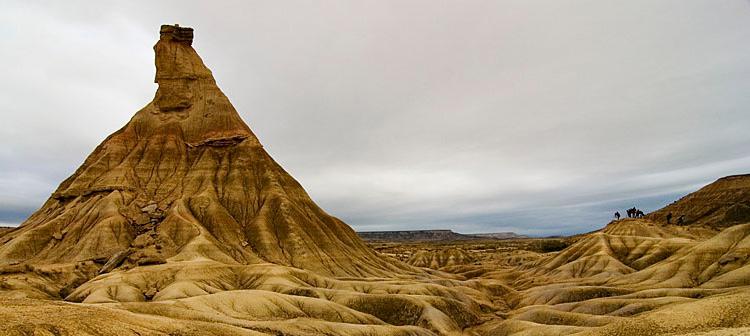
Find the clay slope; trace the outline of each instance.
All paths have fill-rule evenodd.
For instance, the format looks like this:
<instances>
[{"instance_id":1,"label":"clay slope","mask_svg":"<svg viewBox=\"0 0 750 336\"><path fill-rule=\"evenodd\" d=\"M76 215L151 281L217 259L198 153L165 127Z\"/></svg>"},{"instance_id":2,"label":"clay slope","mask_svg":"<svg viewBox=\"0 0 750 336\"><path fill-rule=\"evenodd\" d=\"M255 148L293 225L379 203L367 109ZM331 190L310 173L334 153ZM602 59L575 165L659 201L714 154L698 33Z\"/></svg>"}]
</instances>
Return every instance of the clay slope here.
<instances>
[{"instance_id":1,"label":"clay slope","mask_svg":"<svg viewBox=\"0 0 750 336\"><path fill-rule=\"evenodd\" d=\"M315 204L301 186L271 158L216 84L212 74L191 46L193 29L162 25L160 41L155 45L157 91L153 101L136 113L129 123L102 142L74 174L65 180L39 210L18 228L0 237L0 262L23 262L34 264L65 263L89 260L109 261L104 271L122 267L194 260L213 260L229 264L271 263L309 269L326 275L343 276L387 275L409 269L404 265L387 261L370 250L346 224L326 213Z\"/></svg>"},{"instance_id":2,"label":"clay slope","mask_svg":"<svg viewBox=\"0 0 750 336\"><path fill-rule=\"evenodd\" d=\"M331 278L301 269L272 264L230 265L208 260L145 266L103 274L77 287L67 297L67 301L82 303L65 305L52 302L54 289L44 280L86 270L58 272L52 270L34 269L30 272L20 271L0 277L0 303L13 309L0 309L0 335L19 334L40 328L44 330L57 330L58 334L80 334L105 335L109 333L93 329L99 317L119 314L115 326L128 329L120 335L154 334L235 335L232 328L242 328L247 334L288 335L459 335L462 330L479 324L488 318L488 313L496 309L480 284L434 278L367 278L351 279ZM83 319L74 325L60 319L77 314L96 313L96 319ZM162 322L144 324L146 315ZM209 323L215 331L199 327ZM68 307L63 312L53 307ZM31 316L23 321L18 315Z\"/></svg>"},{"instance_id":3,"label":"clay slope","mask_svg":"<svg viewBox=\"0 0 750 336\"><path fill-rule=\"evenodd\" d=\"M425 267L435 269L439 269L443 267L460 265L472 263L476 261L476 257L471 253L462 249L452 248L448 248L446 249L420 250L415 253L407 260L407 264L419 267Z\"/></svg>"},{"instance_id":4,"label":"clay slope","mask_svg":"<svg viewBox=\"0 0 750 336\"><path fill-rule=\"evenodd\" d=\"M541 259L537 263L521 266L532 274L548 276L544 281L549 281L551 277L556 280L594 277L605 279L632 273L646 268L669 257L680 250L712 235L716 231L670 226L664 226L642 219L624 219L611 223L602 230L585 235L572 245L560 252ZM524 281L539 281L539 278L529 278Z\"/></svg>"},{"instance_id":5,"label":"clay slope","mask_svg":"<svg viewBox=\"0 0 750 336\"><path fill-rule=\"evenodd\" d=\"M673 225L679 216L684 216L684 225L703 226L722 228L743 223L750 222L750 174L723 177L706 186L655 212L648 214L646 218L662 223L666 222L667 214L672 213L673 217L672 221Z\"/></svg>"},{"instance_id":6,"label":"clay slope","mask_svg":"<svg viewBox=\"0 0 750 336\"><path fill-rule=\"evenodd\" d=\"M728 228L711 238L680 250L664 260L640 272L616 280L615 283L633 286L654 288L679 287L724 288L750 285L750 224L743 224Z\"/></svg>"},{"instance_id":7,"label":"clay slope","mask_svg":"<svg viewBox=\"0 0 750 336\"><path fill-rule=\"evenodd\" d=\"M731 226L714 235L714 230L691 227L665 226L646 219L627 219L612 223L602 230L584 236L565 250L542 257L537 262L500 273L485 273L483 277L502 279L512 289L503 296L510 308L504 320L494 320L473 329L482 335L638 335L681 335L689 332L721 330L721 334L740 335L750 323L749 305L750 282L750 223ZM488 282L480 277L475 281Z\"/></svg>"}]
</instances>

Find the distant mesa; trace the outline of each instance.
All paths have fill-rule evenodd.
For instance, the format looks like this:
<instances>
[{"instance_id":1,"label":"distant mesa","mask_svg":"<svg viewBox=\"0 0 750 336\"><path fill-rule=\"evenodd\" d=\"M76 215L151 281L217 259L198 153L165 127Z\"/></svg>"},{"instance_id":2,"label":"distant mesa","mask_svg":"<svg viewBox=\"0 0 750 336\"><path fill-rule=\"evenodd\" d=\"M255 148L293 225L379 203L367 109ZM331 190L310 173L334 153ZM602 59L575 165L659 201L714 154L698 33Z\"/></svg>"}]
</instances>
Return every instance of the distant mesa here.
<instances>
[{"instance_id":1,"label":"distant mesa","mask_svg":"<svg viewBox=\"0 0 750 336\"><path fill-rule=\"evenodd\" d=\"M470 234L463 234L454 232L451 230L406 230L404 231L368 231L356 232L360 237L366 241L383 241L406 242L452 241L490 239L516 239L529 238L526 236L510 232L492 233Z\"/></svg>"},{"instance_id":2,"label":"distant mesa","mask_svg":"<svg viewBox=\"0 0 750 336\"><path fill-rule=\"evenodd\" d=\"M470 236L483 238L504 239L523 239L530 238L529 236L525 235L518 234L513 232L499 232L495 233L486 233L470 234Z\"/></svg>"}]
</instances>

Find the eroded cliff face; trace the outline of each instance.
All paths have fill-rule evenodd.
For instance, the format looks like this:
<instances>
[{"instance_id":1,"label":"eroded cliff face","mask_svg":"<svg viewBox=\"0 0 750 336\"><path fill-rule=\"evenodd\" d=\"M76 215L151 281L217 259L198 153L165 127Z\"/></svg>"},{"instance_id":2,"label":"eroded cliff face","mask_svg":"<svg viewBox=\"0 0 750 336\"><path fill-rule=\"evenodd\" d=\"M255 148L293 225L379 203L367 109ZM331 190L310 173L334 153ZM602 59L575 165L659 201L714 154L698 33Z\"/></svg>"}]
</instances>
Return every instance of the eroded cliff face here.
<instances>
[{"instance_id":1,"label":"eroded cliff face","mask_svg":"<svg viewBox=\"0 0 750 336\"><path fill-rule=\"evenodd\" d=\"M377 275L403 271L406 266L394 264L383 259L370 250L346 224L327 214L314 203L301 186L272 159L217 85L211 73L192 47L193 29L183 27L162 25L159 40L154 47L156 58L156 82L159 86L153 101L137 112L130 122L99 145L76 172L62 183L45 204L16 230L0 237L0 259L7 262L62 263L93 259L108 259L110 269L146 264L208 259L230 264L272 263L303 268L333 276L354 276Z\"/></svg>"}]
</instances>

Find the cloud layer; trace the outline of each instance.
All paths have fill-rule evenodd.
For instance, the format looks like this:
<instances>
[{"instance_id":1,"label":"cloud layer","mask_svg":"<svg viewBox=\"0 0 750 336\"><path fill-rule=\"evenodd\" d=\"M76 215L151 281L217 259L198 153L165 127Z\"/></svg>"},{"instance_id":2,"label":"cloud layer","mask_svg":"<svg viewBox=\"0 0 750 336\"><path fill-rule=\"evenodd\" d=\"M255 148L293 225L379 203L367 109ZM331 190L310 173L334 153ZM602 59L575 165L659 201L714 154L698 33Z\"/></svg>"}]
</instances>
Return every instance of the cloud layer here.
<instances>
[{"instance_id":1,"label":"cloud layer","mask_svg":"<svg viewBox=\"0 0 750 336\"><path fill-rule=\"evenodd\" d=\"M302 183L320 206L360 230L450 228L460 232L512 231L534 234L577 233L605 225L614 210L634 206L651 211L721 176L750 172L750 19L750 5L745 1L683 0L583 1L375 1L222 2L209 5L195 1L163 2L131 1L119 4L92 2L8 2L0 13L0 75L0 109L2 116L0 158L0 223L18 224L45 200L58 184L76 169L99 142L122 125L154 96L152 48L161 23L178 23L196 28L195 46L225 92L274 158Z\"/></svg>"}]
</instances>

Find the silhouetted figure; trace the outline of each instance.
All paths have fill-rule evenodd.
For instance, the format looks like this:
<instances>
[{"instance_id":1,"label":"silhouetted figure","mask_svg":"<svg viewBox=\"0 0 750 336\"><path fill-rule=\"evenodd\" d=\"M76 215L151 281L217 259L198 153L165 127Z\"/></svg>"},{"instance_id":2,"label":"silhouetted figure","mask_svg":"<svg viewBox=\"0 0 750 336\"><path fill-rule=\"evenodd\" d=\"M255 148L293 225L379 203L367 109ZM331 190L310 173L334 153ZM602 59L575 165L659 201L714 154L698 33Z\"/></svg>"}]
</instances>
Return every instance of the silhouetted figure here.
<instances>
[{"instance_id":1,"label":"silhouetted figure","mask_svg":"<svg viewBox=\"0 0 750 336\"><path fill-rule=\"evenodd\" d=\"M639 211L635 208L637 207L633 207L627 210L628 216L630 218L636 218L637 216L637 211Z\"/></svg>"},{"instance_id":2,"label":"silhouetted figure","mask_svg":"<svg viewBox=\"0 0 750 336\"><path fill-rule=\"evenodd\" d=\"M621 215L619 212L615 212L614 215L615 219L618 220L620 219Z\"/></svg>"},{"instance_id":3,"label":"silhouetted figure","mask_svg":"<svg viewBox=\"0 0 750 336\"><path fill-rule=\"evenodd\" d=\"M680 215L677 220L677 225L684 225L684 215Z\"/></svg>"},{"instance_id":4,"label":"silhouetted figure","mask_svg":"<svg viewBox=\"0 0 750 336\"><path fill-rule=\"evenodd\" d=\"M667 224L670 224L671 222L672 216L673 216L671 212L666 215L666 220Z\"/></svg>"},{"instance_id":5,"label":"silhouetted figure","mask_svg":"<svg viewBox=\"0 0 750 336\"><path fill-rule=\"evenodd\" d=\"M637 210L636 213L636 218L643 218L645 215L643 211L639 210Z\"/></svg>"}]
</instances>

